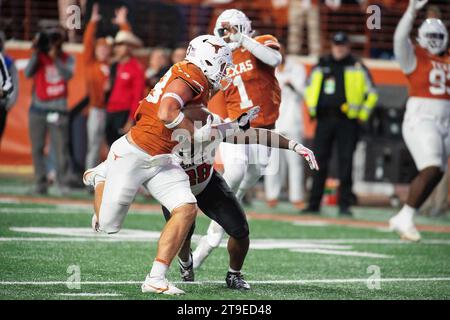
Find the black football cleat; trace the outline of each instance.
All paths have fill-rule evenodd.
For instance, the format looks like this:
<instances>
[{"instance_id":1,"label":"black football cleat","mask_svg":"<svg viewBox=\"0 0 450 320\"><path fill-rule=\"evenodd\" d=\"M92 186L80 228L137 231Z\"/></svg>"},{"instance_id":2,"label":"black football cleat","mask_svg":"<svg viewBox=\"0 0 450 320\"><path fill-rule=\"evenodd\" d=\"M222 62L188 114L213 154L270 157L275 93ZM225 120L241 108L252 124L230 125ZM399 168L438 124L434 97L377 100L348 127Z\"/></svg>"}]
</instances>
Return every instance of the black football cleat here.
<instances>
[{"instance_id":1,"label":"black football cleat","mask_svg":"<svg viewBox=\"0 0 450 320\"><path fill-rule=\"evenodd\" d=\"M226 283L228 288L233 289L242 290L250 290L250 286L244 279L242 273L239 272L235 273L231 272L227 272L226 279Z\"/></svg>"},{"instance_id":2,"label":"black football cleat","mask_svg":"<svg viewBox=\"0 0 450 320\"><path fill-rule=\"evenodd\" d=\"M185 282L192 282L195 280L195 276L194 272L193 265L192 253L190 253L191 257L191 264L187 267L185 267L182 265L180 260L178 260L179 264L180 272L182 281Z\"/></svg>"}]
</instances>

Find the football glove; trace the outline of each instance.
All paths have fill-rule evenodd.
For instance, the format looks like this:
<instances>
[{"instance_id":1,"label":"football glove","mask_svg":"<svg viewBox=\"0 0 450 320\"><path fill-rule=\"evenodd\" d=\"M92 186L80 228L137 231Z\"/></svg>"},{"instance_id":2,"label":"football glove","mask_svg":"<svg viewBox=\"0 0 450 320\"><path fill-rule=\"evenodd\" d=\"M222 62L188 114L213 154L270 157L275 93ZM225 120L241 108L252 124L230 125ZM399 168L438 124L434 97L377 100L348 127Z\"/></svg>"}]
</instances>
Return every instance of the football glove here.
<instances>
[{"instance_id":1,"label":"football glove","mask_svg":"<svg viewBox=\"0 0 450 320\"><path fill-rule=\"evenodd\" d=\"M237 119L237 123L238 123L240 129L244 131L248 130L250 127L250 122L257 117L261 109L259 106L255 106L239 116Z\"/></svg>"},{"instance_id":2,"label":"football glove","mask_svg":"<svg viewBox=\"0 0 450 320\"><path fill-rule=\"evenodd\" d=\"M298 154L302 156L308 163L309 166L311 170L319 170L319 167L315 158L313 151L307 148L303 145L294 141L291 140L289 143L289 149L293 150L294 151Z\"/></svg>"},{"instance_id":3,"label":"football glove","mask_svg":"<svg viewBox=\"0 0 450 320\"><path fill-rule=\"evenodd\" d=\"M209 141L213 138L211 137L212 127L212 117L210 114L208 117L205 125L198 129L195 129L193 136L195 142L201 143L204 142Z\"/></svg>"}]
</instances>

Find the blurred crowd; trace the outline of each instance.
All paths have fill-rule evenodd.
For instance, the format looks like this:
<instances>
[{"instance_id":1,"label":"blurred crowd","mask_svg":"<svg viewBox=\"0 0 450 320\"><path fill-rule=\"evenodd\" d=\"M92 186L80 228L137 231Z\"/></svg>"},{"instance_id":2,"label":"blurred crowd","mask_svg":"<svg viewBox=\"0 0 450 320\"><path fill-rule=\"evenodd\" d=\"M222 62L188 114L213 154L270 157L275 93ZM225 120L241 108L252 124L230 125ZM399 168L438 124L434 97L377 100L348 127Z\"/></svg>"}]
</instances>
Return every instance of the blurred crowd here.
<instances>
[{"instance_id":1,"label":"blurred crowd","mask_svg":"<svg viewBox=\"0 0 450 320\"><path fill-rule=\"evenodd\" d=\"M139 103L173 64L183 60L186 54L186 38L178 38L179 42L165 43L153 46L148 55L148 61L143 62L141 56L135 56L135 52L149 45L134 29L128 6L115 6L113 13L102 9L111 7L105 1L75 0L58 0L61 25L67 17L67 8L72 4L80 5L84 16L89 18L82 27L83 59L87 96L75 106L68 106L68 83L74 75L74 58L62 49L63 40L78 41L75 30L65 30L60 26L48 27L37 33L32 42L33 53L25 69L26 77L33 79L32 101L29 111L29 128L35 178L34 193L46 194L52 182L62 194L68 193L72 187L80 187L82 171L97 165L105 154L108 147L132 126L134 113ZM344 72L347 64L354 64L358 58L350 50L350 37L348 33L334 33L331 39L322 37L320 26L319 6L326 6L329 10L337 12L345 5L358 5L359 10L364 13L368 5L377 4L387 8L406 6L409 1L375 0L280 0L276 1L178 0L180 6L199 6L208 11L212 22L224 6L233 5L240 8L263 2L265 8L270 1L270 9L258 19L283 27L288 26L283 51L292 54L299 54L306 45L309 54L318 56L327 48L331 48L331 53L320 58L319 65L326 63L333 71L330 79L319 85L322 90L331 90L333 98L329 102L327 114L317 114L310 108L308 114L319 122L313 144L321 147L316 150L321 172L312 180L312 199L309 203L308 212L317 212L321 204L328 172L327 168L334 139L338 146L340 189L341 197L340 212L348 215L350 205L356 201L352 189L352 160L360 132L358 127L366 121L376 104L377 96L368 70L364 67L363 71L368 82L367 91L360 94L368 99L359 103L368 107L366 116L357 118L349 116L351 110L339 110L347 95L343 85L335 81ZM276 75L282 90L282 101L279 119L276 126L279 132L302 142L304 133L302 105L304 100L310 100L308 106L314 105L312 95L318 99L323 92L311 93L311 77L308 81L304 66L286 57L277 69ZM288 199L296 208L304 208L304 175L302 159L288 152L275 152L271 165L279 168L277 175L265 177L265 191L267 203L270 207L276 206L284 185L289 185ZM3 132L8 111L14 103L19 89L16 71L10 57L4 56L15 85L15 92L7 101L0 100L1 128ZM440 17L442 13L437 6L429 6L426 17ZM0 33L1 49L5 40L4 34ZM345 133L341 138L339 132Z\"/></svg>"}]
</instances>

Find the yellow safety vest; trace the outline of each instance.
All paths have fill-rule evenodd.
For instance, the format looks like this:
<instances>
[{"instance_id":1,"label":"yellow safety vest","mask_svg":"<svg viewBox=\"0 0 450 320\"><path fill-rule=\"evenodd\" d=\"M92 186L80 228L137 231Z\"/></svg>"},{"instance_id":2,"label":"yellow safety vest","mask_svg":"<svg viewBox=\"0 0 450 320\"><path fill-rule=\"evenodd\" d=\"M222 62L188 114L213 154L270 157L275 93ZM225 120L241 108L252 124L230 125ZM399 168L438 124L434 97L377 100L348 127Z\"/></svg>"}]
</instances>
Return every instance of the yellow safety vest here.
<instances>
[{"instance_id":1,"label":"yellow safety vest","mask_svg":"<svg viewBox=\"0 0 450 320\"><path fill-rule=\"evenodd\" d=\"M358 119L365 122L369 117L378 100L378 95L367 72L358 61L355 65L345 67L344 72L344 83L346 103L341 106L341 110L346 114L349 119ZM324 76L320 66L313 69L308 81L308 84L305 90L305 100L309 113L313 117L315 117L317 113L317 106L322 86Z\"/></svg>"}]
</instances>

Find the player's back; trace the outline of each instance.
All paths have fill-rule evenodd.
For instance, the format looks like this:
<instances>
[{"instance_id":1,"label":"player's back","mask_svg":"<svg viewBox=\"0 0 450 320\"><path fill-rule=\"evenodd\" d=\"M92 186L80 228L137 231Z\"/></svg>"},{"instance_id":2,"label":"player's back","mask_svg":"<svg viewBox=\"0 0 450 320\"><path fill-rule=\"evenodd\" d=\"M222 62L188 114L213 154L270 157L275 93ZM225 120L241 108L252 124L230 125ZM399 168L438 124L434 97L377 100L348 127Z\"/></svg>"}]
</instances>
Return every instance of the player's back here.
<instances>
[{"instance_id":1,"label":"player's back","mask_svg":"<svg viewBox=\"0 0 450 320\"><path fill-rule=\"evenodd\" d=\"M134 142L145 151L151 155L172 153L173 148L177 145L177 141L172 140L172 136L173 130L166 128L164 124L158 117L158 110L163 96L169 84L176 79L181 79L194 91L194 98L189 102L206 104L209 96L209 90L208 81L200 69L193 64L186 61L182 61L172 66L160 80L141 103L135 114L136 125L130 131Z\"/></svg>"},{"instance_id":2,"label":"player's back","mask_svg":"<svg viewBox=\"0 0 450 320\"><path fill-rule=\"evenodd\" d=\"M241 47L233 50L233 59L234 69L228 71L228 75L233 78L233 82L223 94L225 98L227 112L229 118L234 119L250 108L256 106L261 106L261 111L258 117L251 122L252 127L267 127L273 125L278 118L281 95L281 91L277 80L275 76L275 69L259 60L246 49ZM277 39L270 35L264 35L253 38L258 42L267 46L279 46Z\"/></svg>"},{"instance_id":3,"label":"player's back","mask_svg":"<svg viewBox=\"0 0 450 320\"><path fill-rule=\"evenodd\" d=\"M417 45L415 46L416 62L416 67L414 71L406 75L409 82L409 93L410 97L414 97L438 99L450 100L450 56L447 54L440 56L430 54L427 50Z\"/></svg>"}]
</instances>

